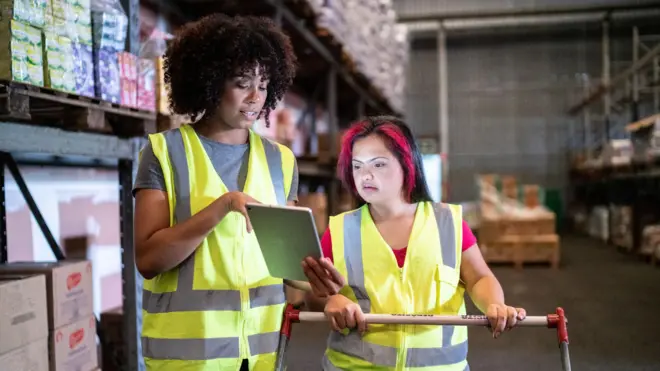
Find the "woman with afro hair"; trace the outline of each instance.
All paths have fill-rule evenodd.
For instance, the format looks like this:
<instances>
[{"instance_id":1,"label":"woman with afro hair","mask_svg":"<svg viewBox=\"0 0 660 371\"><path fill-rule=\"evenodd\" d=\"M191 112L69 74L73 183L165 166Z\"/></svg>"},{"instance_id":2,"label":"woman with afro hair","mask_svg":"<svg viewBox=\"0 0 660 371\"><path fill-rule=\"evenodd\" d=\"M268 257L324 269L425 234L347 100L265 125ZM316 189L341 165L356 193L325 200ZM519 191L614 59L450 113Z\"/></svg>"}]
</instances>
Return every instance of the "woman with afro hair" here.
<instances>
[{"instance_id":1,"label":"woman with afro hair","mask_svg":"<svg viewBox=\"0 0 660 371\"><path fill-rule=\"evenodd\" d=\"M176 370L199 371L273 370L282 315L286 300L284 282L269 275L246 212L246 203L292 204L297 201L298 178L295 157L289 149L256 134L251 128L256 120L263 118L268 125L268 116L291 84L295 73L296 59L289 39L271 20L255 17L231 17L217 14L184 26L168 49L164 58L165 82L170 86L170 105L173 112L190 117L190 123L169 131L150 135L148 144L143 148L135 184L135 244L137 268L144 277L142 347L147 370L172 371Z\"/></svg>"}]
</instances>

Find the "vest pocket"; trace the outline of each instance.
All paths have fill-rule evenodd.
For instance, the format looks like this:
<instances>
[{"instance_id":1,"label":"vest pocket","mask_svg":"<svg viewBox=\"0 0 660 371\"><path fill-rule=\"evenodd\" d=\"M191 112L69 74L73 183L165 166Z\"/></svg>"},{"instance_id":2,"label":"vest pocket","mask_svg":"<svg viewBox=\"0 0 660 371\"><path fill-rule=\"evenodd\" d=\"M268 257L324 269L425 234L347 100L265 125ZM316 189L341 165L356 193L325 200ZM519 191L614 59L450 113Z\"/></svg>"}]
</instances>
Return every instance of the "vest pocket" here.
<instances>
[{"instance_id":1,"label":"vest pocket","mask_svg":"<svg viewBox=\"0 0 660 371\"><path fill-rule=\"evenodd\" d=\"M436 289L437 307L443 306L455 296L460 279L460 274L456 269L442 264L438 264L436 270Z\"/></svg>"}]
</instances>

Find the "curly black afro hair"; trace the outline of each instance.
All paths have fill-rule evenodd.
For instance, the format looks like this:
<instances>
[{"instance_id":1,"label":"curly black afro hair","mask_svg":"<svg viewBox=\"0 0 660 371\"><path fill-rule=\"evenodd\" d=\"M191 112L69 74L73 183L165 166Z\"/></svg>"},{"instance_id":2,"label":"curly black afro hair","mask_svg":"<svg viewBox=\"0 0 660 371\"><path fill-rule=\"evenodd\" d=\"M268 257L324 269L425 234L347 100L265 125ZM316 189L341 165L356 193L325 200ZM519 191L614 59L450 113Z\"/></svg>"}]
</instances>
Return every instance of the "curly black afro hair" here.
<instances>
[{"instance_id":1,"label":"curly black afro hair","mask_svg":"<svg viewBox=\"0 0 660 371\"><path fill-rule=\"evenodd\" d=\"M215 110L222 95L226 81L259 65L263 70L263 78L269 80L265 104L259 117L265 117L267 127L269 114L292 83L295 73L297 61L289 37L282 32L273 21L267 18L248 16L231 17L221 14L213 14L184 26L168 48L164 59L165 81L170 87L169 105L174 113L189 116L193 120L206 110Z\"/></svg>"}]
</instances>

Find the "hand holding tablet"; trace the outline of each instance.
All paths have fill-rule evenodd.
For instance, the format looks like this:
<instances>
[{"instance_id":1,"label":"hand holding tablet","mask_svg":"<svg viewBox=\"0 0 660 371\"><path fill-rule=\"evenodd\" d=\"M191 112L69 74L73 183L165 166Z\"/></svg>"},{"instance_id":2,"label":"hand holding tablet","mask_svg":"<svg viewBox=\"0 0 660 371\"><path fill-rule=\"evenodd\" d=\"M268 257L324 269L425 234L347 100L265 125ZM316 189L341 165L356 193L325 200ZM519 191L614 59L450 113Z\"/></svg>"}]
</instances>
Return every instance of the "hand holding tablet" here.
<instances>
[{"instance_id":1,"label":"hand holding tablet","mask_svg":"<svg viewBox=\"0 0 660 371\"><path fill-rule=\"evenodd\" d=\"M319 238L311 209L303 207L287 206L279 206L249 203L246 209L254 232L257 239L271 277L286 279L291 286L296 287L289 281L305 281L295 285L304 284L308 279L301 264L305 258L310 257L314 259L320 259L322 255Z\"/></svg>"}]
</instances>

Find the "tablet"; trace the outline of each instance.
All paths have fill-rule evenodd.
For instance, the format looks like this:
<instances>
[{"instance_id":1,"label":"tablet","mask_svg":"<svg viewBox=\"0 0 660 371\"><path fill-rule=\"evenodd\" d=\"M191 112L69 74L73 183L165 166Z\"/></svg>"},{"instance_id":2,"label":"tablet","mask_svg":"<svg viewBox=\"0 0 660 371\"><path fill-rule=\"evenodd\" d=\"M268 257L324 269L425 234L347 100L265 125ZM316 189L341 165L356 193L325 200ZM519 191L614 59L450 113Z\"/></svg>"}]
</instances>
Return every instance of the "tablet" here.
<instances>
[{"instance_id":1,"label":"tablet","mask_svg":"<svg viewBox=\"0 0 660 371\"><path fill-rule=\"evenodd\" d=\"M254 233L257 239L271 277L308 282L308 280L303 271L301 264L305 257L311 256L318 259L322 257L322 253L318 234L311 209L303 207L255 204L247 204L247 210Z\"/></svg>"}]
</instances>

